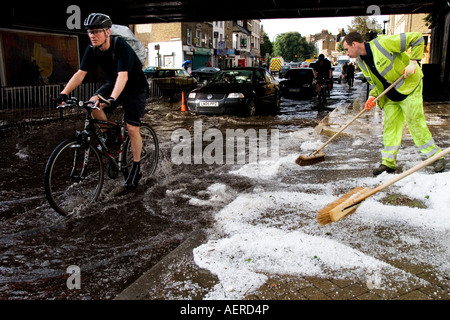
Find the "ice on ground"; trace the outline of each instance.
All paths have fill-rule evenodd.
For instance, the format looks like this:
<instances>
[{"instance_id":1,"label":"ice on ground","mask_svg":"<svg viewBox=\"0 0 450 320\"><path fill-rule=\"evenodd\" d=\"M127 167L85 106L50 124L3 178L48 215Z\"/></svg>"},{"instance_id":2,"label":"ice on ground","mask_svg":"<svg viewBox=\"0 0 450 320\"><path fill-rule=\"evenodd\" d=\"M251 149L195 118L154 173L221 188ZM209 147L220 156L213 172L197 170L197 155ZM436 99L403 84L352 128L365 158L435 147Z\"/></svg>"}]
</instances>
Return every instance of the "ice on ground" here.
<instances>
[{"instance_id":1,"label":"ice on ground","mask_svg":"<svg viewBox=\"0 0 450 320\"><path fill-rule=\"evenodd\" d=\"M322 205L333 200L333 196L319 196L305 193L285 192L265 192L258 194L247 194L238 196L234 201L217 213L217 231L224 234L194 250L194 259L198 266L209 270L219 278L220 282L206 298L211 299L240 299L260 287L267 279L266 274L288 274L293 275L358 279L362 281L367 277L371 270L375 270L401 281L405 279L416 284L423 281L383 261L323 234L316 226L315 215ZM366 216L359 224L363 224L376 216L380 220L392 218L398 219L397 213L381 208L388 212L386 217L373 215L373 206L369 205L363 209L359 218ZM288 223L276 223L276 218L267 217L268 213L279 212L285 216L291 210L290 220L297 222L296 228ZM416 238L404 238L403 242L412 239L413 244L420 240ZM310 221L302 225L300 220Z\"/></svg>"},{"instance_id":2,"label":"ice on ground","mask_svg":"<svg viewBox=\"0 0 450 320\"><path fill-rule=\"evenodd\" d=\"M355 213L324 227L320 227L316 221L318 211L339 197L336 191L345 189L349 191L356 186L374 188L393 178L393 174L383 174L377 177L359 176L319 184L307 179L308 172L317 168L297 166L295 159L300 155L291 143L285 143L288 153L277 159L246 164L229 173L255 180L254 192L236 194L228 198L229 202L215 214L215 226L210 240L194 250L194 258L197 265L217 275L219 282L205 298L210 299L241 299L259 288L272 274L339 279L349 279L366 282L374 272L378 274L378 288L385 290L402 290L409 286L424 285L424 280L398 267L398 262L428 266L435 271L434 275L444 287L450 285L448 277L450 270L450 171L434 174L425 169L414 173L370 197L359 206ZM346 148L334 148L333 154L346 160L341 164L331 161L319 169L324 172L337 170L361 168L367 165L367 161L348 156ZM382 204L381 199L392 192L425 202L427 209ZM406 170L420 162L420 157L415 147L404 147L399 157ZM316 150L323 143L309 134L309 142L301 143L301 150L305 152ZM224 185L212 185L212 189L221 199L227 192ZM352 142L352 146L361 147L366 143L359 138ZM300 136L306 137L303 131L287 138L296 139ZM288 176L292 178L287 182L281 178Z\"/></svg>"}]
</instances>

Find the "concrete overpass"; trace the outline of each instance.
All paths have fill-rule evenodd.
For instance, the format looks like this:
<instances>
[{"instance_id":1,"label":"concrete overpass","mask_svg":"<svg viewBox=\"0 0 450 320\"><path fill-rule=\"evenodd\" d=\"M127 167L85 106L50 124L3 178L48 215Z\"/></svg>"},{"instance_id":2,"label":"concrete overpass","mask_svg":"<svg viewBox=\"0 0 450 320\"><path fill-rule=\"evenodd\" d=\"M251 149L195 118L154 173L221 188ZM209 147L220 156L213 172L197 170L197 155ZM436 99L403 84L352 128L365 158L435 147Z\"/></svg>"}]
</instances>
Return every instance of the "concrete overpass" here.
<instances>
[{"instance_id":1,"label":"concrete overpass","mask_svg":"<svg viewBox=\"0 0 450 320\"><path fill-rule=\"evenodd\" d=\"M30 4L24 1L12 2L2 6L0 17L0 27L46 27L60 29L66 28L67 8L71 5L77 5L81 10L81 18L92 12L100 12L110 14L117 23L128 24L189 21L209 21L255 19L318 17L356 16L379 14L385 15L392 14L441 12L448 6L445 0L432 1L428 0L305 0L231 0L215 3L208 0L168 0L164 1L150 0L125 0L107 1L103 0L91 1L75 1L66 0L58 2L48 1L41 1Z\"/></svg>"}]
</instances>

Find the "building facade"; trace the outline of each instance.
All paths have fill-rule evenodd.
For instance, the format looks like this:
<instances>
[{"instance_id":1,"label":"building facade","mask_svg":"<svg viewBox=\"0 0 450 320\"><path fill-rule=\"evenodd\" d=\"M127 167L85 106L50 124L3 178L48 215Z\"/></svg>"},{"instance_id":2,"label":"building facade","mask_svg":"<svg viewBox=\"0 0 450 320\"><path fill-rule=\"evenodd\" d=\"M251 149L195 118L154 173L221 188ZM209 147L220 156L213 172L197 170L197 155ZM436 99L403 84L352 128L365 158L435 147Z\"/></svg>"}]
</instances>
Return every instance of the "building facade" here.
<instances>
[{"instance_id":1,"label":"building facade","mask_svg":"<svg viewBox=\"0 0 450 320\"><path fill-rule=\"evenodd\" d=\"M148 47L148 65L153 66L170 68L168 67L180 68L186 60L191 61L192 70L198 68L208 65L212 65L211 61L214 53L213 46L213 23L209 22L185 22L181 23L164 23L136 25L135 30L137 37Z\"/></svg>"},{"instance_id":2,"label":"building facade","mask_svg":"<svg viewBox=\"0 0 450 320\"><path fill-rule=\"evenodd\" d=\"M428 14L406 14L402 15L389 15L389 19L388 24L386 30L387 35L392 35L407 32L421 32L425 40L424 55L422 59L422 63L429 63L430 59L430 48L431 30L426 24L424 20Z\"/></svg>"},{"instance_id":3,"label":"building facade","mask_svg":"<svg viewBox=\"0 0 450 320\"><path fill-rule=\"evenodd\" d=\"M181 67L185 60L191 61L192 69L208 66L223 68L239 66L254 66L259 64L260 58L260 20L240 20L235 21L195 22L144 24L134 26L135 34L148 49L147 65L159 67Z\"/></svg>"},{"instance_id":4,"label":"building facade","mask_svg":"<svg viewBox=\"0 0 450 320\"><path fill-rule=\"evenodd\" d=\"M233 40L235 51L235 66L240 66L244 67L249 66L255 66L259 65L261 57L260 54L260 46L261 42L260 35L260 29L261 27L260 20L237 20L233 22Z\"/></svg>"}]
</instances>

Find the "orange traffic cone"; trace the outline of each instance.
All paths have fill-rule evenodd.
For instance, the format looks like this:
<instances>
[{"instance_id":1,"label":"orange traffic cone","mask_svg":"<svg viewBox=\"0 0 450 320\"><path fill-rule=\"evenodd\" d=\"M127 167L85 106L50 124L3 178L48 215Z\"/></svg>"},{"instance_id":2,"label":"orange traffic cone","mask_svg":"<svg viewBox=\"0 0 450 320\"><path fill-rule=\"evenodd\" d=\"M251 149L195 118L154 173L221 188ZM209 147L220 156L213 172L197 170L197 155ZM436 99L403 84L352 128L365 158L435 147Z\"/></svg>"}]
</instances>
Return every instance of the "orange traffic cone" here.
<instances>
[{"instance_id":1,"label":"orange traffic cone","mask_svg":"<svg viewBox=\"0 0 450 320\"><path fill-rule=\"evenodd\" d=\"M181 112L185 112L188 111L186 105L185 94L183 90L182 92L182 99Z\"/></svg>"}]
</instances>

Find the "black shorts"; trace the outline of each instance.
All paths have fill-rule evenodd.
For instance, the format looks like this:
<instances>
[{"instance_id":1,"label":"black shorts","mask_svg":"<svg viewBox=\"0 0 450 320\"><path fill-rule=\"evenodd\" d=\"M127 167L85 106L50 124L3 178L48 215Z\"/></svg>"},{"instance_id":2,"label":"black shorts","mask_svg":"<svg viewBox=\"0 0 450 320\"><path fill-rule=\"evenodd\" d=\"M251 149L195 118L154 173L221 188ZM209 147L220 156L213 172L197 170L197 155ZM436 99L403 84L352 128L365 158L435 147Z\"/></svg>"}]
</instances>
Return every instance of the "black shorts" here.
<instances>
[{"instance_id":1,"label":"black shorts","mask_svg":"<svg viewBox=\"0 0 450 320\"><path fill-rule=\"evenodd\" d=\"M140 126L140 124L145 112L146 96L146 92L140 93L128 93L122 92L117 102L122 105L124 112L124 119L126 123L132 125L136 126ZM94 95L101 94L104 98L108 98L111 94L114 88L114 83L108 82L103 85L96 91ZM117 107L117 103L115 107L106 107L104 110L105 113L111 113Z\"/></svg>"}]
</instances>

